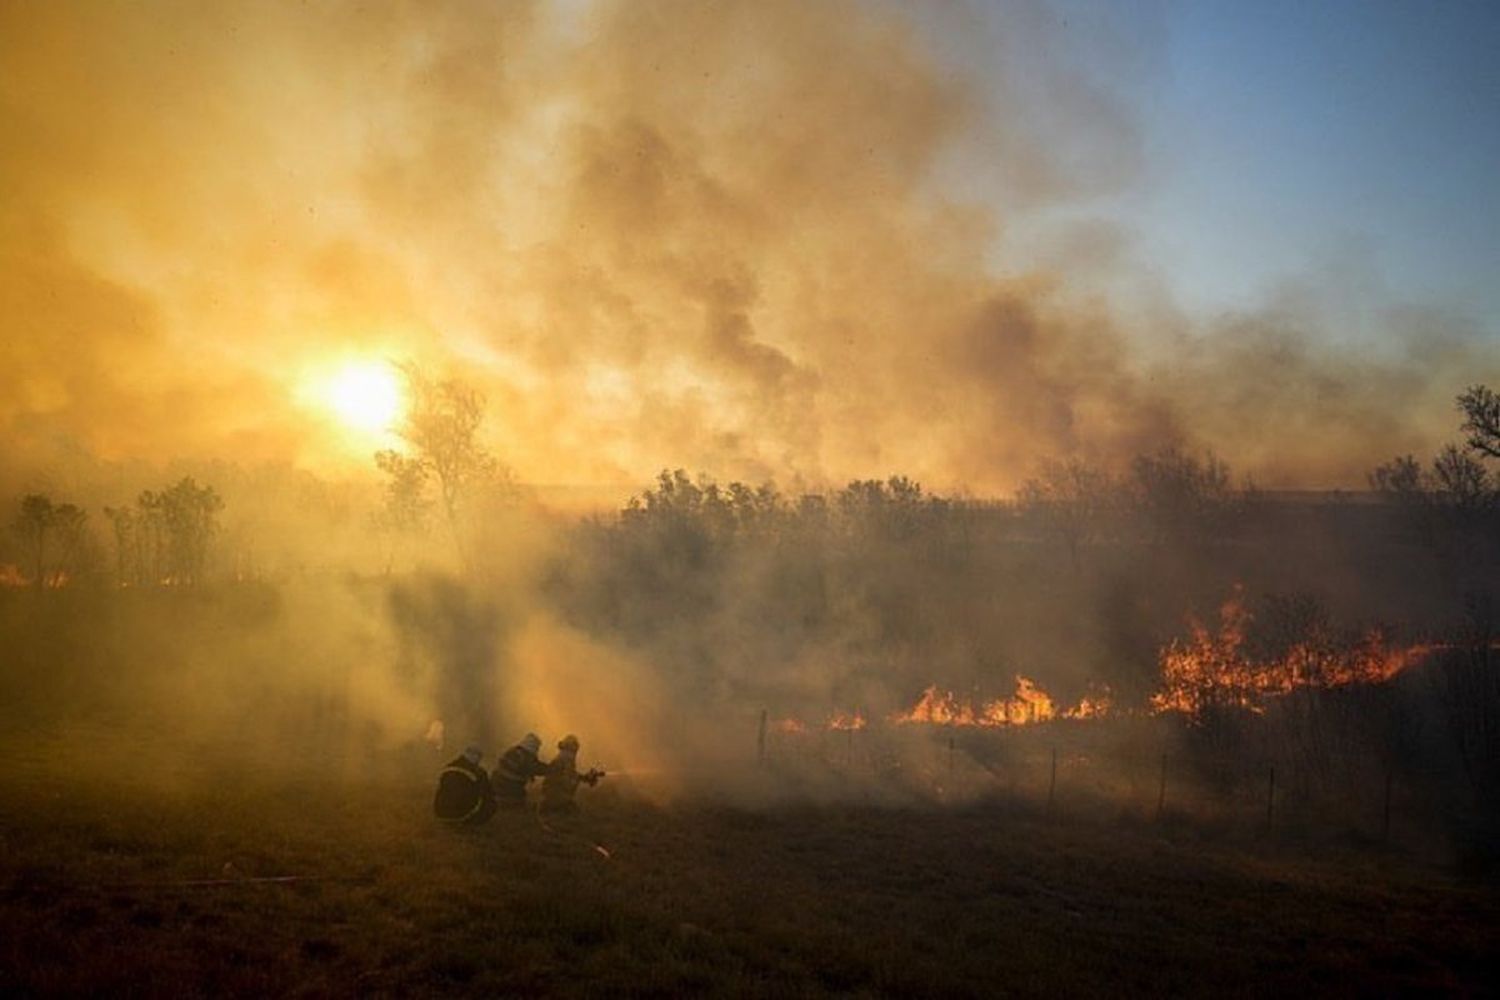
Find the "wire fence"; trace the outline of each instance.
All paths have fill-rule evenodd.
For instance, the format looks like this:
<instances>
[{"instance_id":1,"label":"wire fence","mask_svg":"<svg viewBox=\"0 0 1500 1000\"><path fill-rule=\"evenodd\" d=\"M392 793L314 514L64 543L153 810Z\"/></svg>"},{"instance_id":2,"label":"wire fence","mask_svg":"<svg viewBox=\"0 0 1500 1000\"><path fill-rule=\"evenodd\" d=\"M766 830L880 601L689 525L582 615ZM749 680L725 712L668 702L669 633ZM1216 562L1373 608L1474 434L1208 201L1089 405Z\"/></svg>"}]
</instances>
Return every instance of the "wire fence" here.
<instances>
[{"instance_id":1,"label":"wire fence","mask_svg":"<svg viewBox=\"0 0 1500 1000\"><path fill-rule=\"evenodd\" d=\"M1193 824L1257 834L1346 836L1389 845L1429 841L1434 829L1454 829L1474 822L1495 806L1482 792L1480 780L1455 759L1435 760L1361 748L1288 748L1224 753L1190 745L1177 733L1159 726L1149 734L1090 723L1062 723L1000 731L936 726L871 726L862 729L758 732L756 750L759 765L792 788L821 788L830 775L848 788L890 792L885 797L956 805L989 799L1019 805L1053 819L1118 818L1161 824Z\"/></svg>"}]
</instances>

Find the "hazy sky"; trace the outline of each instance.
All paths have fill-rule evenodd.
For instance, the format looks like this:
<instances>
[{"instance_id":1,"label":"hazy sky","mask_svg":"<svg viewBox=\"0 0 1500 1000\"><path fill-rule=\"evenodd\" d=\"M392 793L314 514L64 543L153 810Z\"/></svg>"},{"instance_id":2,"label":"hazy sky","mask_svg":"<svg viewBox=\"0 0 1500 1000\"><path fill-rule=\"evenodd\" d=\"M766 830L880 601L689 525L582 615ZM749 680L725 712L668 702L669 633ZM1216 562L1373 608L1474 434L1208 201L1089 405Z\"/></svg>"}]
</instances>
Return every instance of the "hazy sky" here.
<instances>
[{"instance_id":1,"label":"hazy sky","mask_svg":"<svg viewBox=\"0 0 1500 1000\"><path fill-rule=\"evenodd\" d=\"M1205 314L1255 307L1288 282L1344 283L1338 294L1439 304L1467 314L1496 334L1500 317L1500 5L1483 2L1392 2L1385 0L1106 3L1095 0L1057 0L1048 4L982 4L927 13L936 46L957 70L980 79L991 92L1013 92L1017 79L1051 89L1053 72L1089 78L1116 103L1120 129L1130 132L1131 156L1086 198L1063 205L1063 218L1097 217L1125 227L1139 261L1159 274L1183 306ZM956 184L1004 204L1003 184L987 176L981 158L957 171ZM1100 152L1075 137L1064 152L1082 172ZM1040 46L1020 50L1009 42L1019 22ZM1025 245L1006 255L1005 262L1025 267Z\"/></svg>"},{"instance_id":2,"label":"hazy sky","mask_svg":"<svg viewBox=\"0 0 1500 1000\"><path fill-rule=\"evenodd\" d=\"M408 360L476 383L489 399L488 441L527 481L641 484L663 466L807 487L903 472L940 488L1008 491L1050 458L1079 457L1117 466L1157 446L1213 448L1266 485L1360 485L1369 466L1400 451L1428 452L1454 431L1453 396L1468 383L1500 377L1496 346L1496 7L1476 4L1104 4L902 5L884 2L620 3L0 3L0 479L74 463L185 458L289 463L331 476L368 472L383 408L357 398L386 359Z\"/></svg>"},{"instance_id":3,"label":"hazy sky","mask_svg":"<svg viewBox=\"0 0 1500 1000\"><path fill-rule=\"evenodd\" d=\"M1358 0L1242 3L1196 0L1170 5L1164 15L1165 53L1160 86L1141 110L1148 144L1162 171L1135 219L1147 252L1187 302L1208 309L1244 304L1248 295L1300 271L1346 268L1350 278L1383 283L1393 297L1442 303L1475 314L1494 335L1500 328L1500 76L1500 4L1478 0Z\"/></svg>"}]
</instances>

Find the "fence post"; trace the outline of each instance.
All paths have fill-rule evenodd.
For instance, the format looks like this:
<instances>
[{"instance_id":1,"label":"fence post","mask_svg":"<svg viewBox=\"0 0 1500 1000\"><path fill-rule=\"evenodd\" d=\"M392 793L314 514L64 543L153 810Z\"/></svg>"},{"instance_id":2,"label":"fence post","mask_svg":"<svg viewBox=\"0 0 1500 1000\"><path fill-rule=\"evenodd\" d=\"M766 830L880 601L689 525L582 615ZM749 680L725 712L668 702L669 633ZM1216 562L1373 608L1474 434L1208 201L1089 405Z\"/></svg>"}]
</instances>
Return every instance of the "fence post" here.
<instances>
[{"instance_id":1,"label":"fence post","mask_svg":"<svg viewBox=\"0 0 1500 1000\"><path fill-rule=\"evenodd\" d=\"M766 741L768 714L768 710L763 708L760 714L757 741L757 764L764 765L766 758Z\"/></svg>"},{"instance_id":2,"label":"fence post","mask_svg":"<svg viewBox=\"0 0 1500 1000\"><path fill-rule=\"evenodd\" d=\"M1164 751L1161 756L1160 765L1159 790L1158 799L1156 810L1156 821L1161 822L1164 812L1164 807L1167 773L1167 755Z\"/></svg>"},{"instance_id":3,"label":"fence post","mask_svg":"<svg viewBox=\"0 0 1500 1000\"><path fill-rule=\"evenodd\" d=\"M954 758L955 750L955 737L950 733L948 737L948 768L950 783L954 773L955 762Z\"/></svg>"}]
</instances>

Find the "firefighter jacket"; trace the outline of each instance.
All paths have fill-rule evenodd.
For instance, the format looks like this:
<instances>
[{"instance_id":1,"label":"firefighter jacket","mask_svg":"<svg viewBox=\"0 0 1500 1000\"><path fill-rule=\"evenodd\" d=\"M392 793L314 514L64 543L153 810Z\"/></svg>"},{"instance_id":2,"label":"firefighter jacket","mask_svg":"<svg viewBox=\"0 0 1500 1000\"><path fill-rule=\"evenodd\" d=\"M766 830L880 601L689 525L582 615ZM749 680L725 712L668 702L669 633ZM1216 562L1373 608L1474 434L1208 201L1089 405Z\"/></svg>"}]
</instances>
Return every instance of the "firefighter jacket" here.
<instances>
[{"instance_id":1,"label":"firefighter jacket","mask_svg":"<svg viewBox=\"0 0 1500 1000\"><path fill-rule=\"evenodd\" d=\"M448 764L440 774L438 787L434 799L434 813L440 819L448 822L470 824L485 822L495 813L496 800L489 777L483 768L460 756Z\"/></svg>"},{"instance_id":2,"label":"firefighter jacket","mask_svg":"<svg viewBox=\"0 0 1500 1000\"><path fill-rule=\"evenodd\" d=\"M592 785L597 779L596 774L580 775L576 766L577 749L562 749L548 765L543 778L541 808L549 812L570 812L574 807L574 795L579 784L586 781Z\"/></svg>"},{"instance_id":3,"label":"firefighter jacket","mask_svg":"<svg viewBox=\"0 0 1500 1000\"><path fill-rule=\"evenodd\" d=\"M534 753L524 746L517 744L503 754L495 767L492 782L496 796L504 803L513 804L524 802L526 785L534 778L545 773L546 767Z\"/></svg>"}]
</instances>

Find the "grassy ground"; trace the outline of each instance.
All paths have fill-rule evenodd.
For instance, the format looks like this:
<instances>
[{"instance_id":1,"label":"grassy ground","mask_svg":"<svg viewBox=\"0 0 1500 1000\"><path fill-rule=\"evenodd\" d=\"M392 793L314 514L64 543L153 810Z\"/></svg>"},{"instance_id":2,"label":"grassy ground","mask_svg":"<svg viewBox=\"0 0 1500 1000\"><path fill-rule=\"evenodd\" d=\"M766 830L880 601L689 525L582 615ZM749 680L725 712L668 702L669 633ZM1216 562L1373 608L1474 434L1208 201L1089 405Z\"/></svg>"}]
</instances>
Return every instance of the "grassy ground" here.
<instances>
[{"instance_id":1,"label":"grassy ground","mask_svg":"<svg viewBox=\"0 0 1500 1000\"><path fill-rule=\"evenodd\" d=\"M1490 886L1454 882L1441 872L1374 852L1296 859L1277 845L1197 841L1189 831L1056 823L992 809L905 811L841 808L745 812L706 806L657 808L596 792L580 820L548 831L525 814L476 830L439 829L427 815L429 789L409 783L364 788L224 779L208 791L158 788L125 794L103 772L42 781L0 777L0 994L586 994L1049 994L1486 992L1485 964L1500 941L1500 895ZM236 881L283 874L309 878L277 883Z\"/></svg>"}]
</instances>

